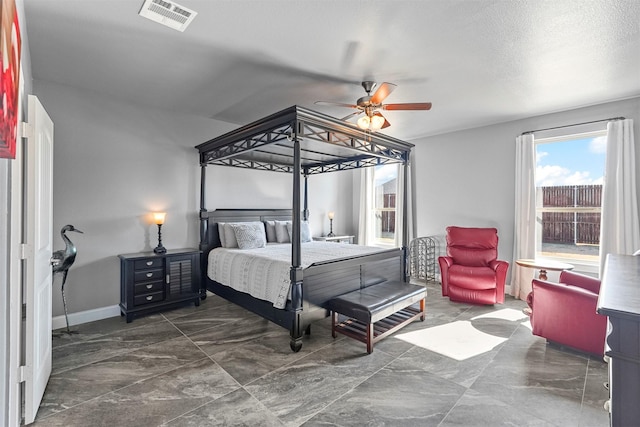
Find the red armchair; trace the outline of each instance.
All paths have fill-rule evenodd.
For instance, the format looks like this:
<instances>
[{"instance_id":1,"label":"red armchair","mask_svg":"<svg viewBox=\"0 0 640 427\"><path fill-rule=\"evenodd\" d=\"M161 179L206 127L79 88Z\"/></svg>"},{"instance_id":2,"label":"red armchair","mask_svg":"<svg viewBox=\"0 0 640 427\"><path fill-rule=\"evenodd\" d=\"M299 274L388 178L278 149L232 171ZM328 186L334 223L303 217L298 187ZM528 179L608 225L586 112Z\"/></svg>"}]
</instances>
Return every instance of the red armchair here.
<instances>
[{"instance_id":1,"label":"red armchair","mask_svg":"<svg viewBox=\"0 0 640 427\"><path fill-rule=\"evenodd\" d=\"M532 311L530 320L533 334L545 338L550 341L588 353L602 356L604 351L607 323L607 317L596 313L597 300L600 288L600 280L595 278L568 271L562 271L559 278L560 283L556 283L534 279L532 283L532 291L526 299Z\"/></svg>"},{"instance_id":2,"label":"red armchair","mask_svg":"<svg viewBox=\"0 0 640 427\"><path fill-rule=\"evenodd\" d=\"M450 226L446 228L447 250L447 255L438 258L441 272L443 296L449 296L450 300L478 304L492 304L504 302L504 288L509 262L497 260L498 235L496 228L470 228Z\"/></svg>"}]
</instances>

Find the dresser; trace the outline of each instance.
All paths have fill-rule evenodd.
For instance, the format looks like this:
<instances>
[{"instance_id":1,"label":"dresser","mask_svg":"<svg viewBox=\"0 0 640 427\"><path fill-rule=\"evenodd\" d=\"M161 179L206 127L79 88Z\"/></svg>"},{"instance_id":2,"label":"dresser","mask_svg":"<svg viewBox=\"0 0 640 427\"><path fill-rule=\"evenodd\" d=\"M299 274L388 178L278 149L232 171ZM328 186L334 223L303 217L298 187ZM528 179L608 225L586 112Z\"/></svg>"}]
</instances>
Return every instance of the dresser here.
<instances>
[{"instance_id":1,"label":"dresser","mask_svg":"<svg viewBox=\"0 0 640 427\"><path fill-rule=\"evenodd\" d=\"M169 250L164 254L156 254L152 252L146 252L118 255L121 267L121 291L120 306L121 314L126 317L127 324L135 317L193 302L197 307L200 303L200 286L201 278L200 263L201 251L196 249L176 249Z\"/></svg>"},{"instance_id":2,"label":"dresser","mask_svg":"<svg viewBox=\"0 0 640 427\"><path fill-rule=\"evenodd\" d=\"M640 256L634 256L607 254L597 306L597 313L608 316L609 322L609 330L606 341L606 349L605 353L609 358L609 383L610 399L608 407L610 411L611 427L637 426L640 421L640 262Z\"/></svg>"}]
</instances>

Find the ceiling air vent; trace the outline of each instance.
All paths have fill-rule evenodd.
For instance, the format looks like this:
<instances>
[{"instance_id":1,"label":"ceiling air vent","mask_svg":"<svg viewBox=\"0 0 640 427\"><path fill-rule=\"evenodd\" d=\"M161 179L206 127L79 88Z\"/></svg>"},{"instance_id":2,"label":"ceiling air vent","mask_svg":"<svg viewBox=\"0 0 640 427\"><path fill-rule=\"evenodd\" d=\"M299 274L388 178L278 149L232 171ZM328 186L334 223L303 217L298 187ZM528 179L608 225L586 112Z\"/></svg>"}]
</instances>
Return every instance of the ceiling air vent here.
<instances>
[{"instance_id":1,"label":"ceiling air vent","mask_svg":"<svg viewBox=\"0 0 640 427\"><path fill-rule=\"evenodd\" d=\"M139 15L179 31L184 31L189 24L190 24L197 14L197 13L174 2L165 0L145 0L139 13Z\"/></svg>"}]
</instances>

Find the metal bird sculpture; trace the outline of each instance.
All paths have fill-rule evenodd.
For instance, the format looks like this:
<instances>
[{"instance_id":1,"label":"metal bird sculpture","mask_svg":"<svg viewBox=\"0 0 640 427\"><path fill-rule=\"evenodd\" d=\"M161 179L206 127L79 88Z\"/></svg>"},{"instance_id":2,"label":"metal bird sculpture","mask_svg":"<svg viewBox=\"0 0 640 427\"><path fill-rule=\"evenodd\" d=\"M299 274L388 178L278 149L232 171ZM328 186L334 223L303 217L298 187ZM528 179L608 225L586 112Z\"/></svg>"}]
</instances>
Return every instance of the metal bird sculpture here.
<instances>
[{"instance_id":1,"label":"metal bird sculpture","mask_svg":"<svg viewBox=\"0 0 640 427\"><path fill-rule=\"evenodd\" d=\"M65 234L68 231L72 231L80 233L84 233L77 229L72 225L65 225L61 230L61 234L62 238L65 243L65 249L56 251L52 255L52 267L53 273L63 273L62 284L62 296L67 329L67 333L71 333L69 326L65 295L65 284L68 272L69 269L74 262L77 254L77 250L75 246Z\"/></svg>"}]
</instances>

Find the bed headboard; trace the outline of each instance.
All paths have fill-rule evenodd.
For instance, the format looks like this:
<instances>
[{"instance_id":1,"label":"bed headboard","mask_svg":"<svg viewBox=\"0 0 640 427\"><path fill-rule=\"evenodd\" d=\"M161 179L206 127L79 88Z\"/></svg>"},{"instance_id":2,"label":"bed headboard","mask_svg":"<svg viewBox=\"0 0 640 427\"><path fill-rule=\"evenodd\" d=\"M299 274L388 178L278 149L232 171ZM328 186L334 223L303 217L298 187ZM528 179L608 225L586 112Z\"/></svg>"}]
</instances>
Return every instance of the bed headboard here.
<instances>
[{"instance_id":1,"label":"bed headboard","mask_svg":"<svg viewBox=\"0 0 640 427\"><path fill-rule=\"evenodd\" d=\"M205 256L212 249L221 246L217 223L220 222L241 222L258 221L279 220L283 221L292 219L292 209L217 209L215 210L202 212L200 216L201 220L205 221L206 229L202 232L200 248Z\"/></svg>"}]
</instances>

